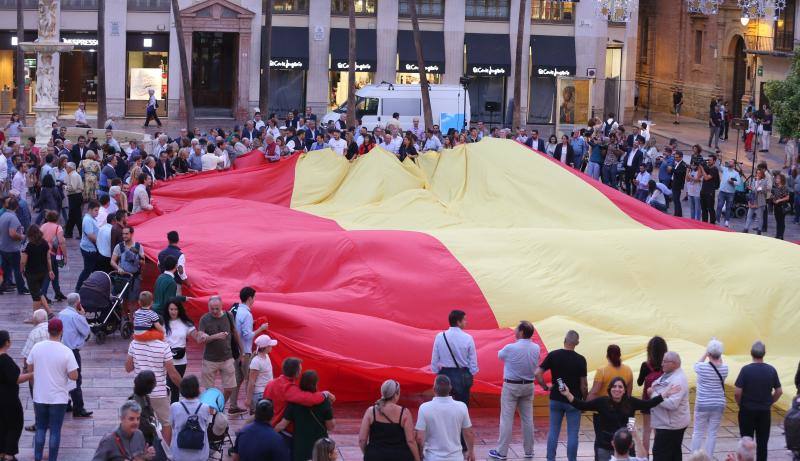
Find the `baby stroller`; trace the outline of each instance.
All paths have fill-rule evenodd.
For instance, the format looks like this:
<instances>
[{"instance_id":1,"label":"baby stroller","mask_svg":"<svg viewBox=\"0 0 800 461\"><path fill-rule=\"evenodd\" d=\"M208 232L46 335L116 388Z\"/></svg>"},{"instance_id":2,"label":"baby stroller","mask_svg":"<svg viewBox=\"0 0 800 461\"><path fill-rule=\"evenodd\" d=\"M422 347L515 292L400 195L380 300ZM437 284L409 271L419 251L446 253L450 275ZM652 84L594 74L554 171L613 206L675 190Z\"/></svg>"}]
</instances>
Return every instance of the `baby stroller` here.
<instances>
[{"instance_id":1,"label":"baby stroller","mask_svg":"<svg viewBox=\"0 0 800 461\"><path fill-rule=\"evenodd\" d=\"M229 432L229 424L224 411L225 398L218 388L209 388L201 394L200 401L212 408L216 411L208 425L207 432L207 438L209 445L209 461L221 461L225 459L224 452L225 445L230 446L228 456L234 444Z\"/></svg>"},{"instance_id":2,"label":"baby stroller","mask_svg":"<svg viewBox=\"0 0 800 461\"><path fill-rule=\"evenodd\" d=\"M125 339L131 338L133 331L133 325L129 318L122 314L121 308L124 298L131 284L131 277L114 272L110 274L100 271L95 271L88 277L79 290L82 305L86 312L86 317L97 344L103 344L107 336L119 330L121 336Z\"/></svg>"}]
</instances>

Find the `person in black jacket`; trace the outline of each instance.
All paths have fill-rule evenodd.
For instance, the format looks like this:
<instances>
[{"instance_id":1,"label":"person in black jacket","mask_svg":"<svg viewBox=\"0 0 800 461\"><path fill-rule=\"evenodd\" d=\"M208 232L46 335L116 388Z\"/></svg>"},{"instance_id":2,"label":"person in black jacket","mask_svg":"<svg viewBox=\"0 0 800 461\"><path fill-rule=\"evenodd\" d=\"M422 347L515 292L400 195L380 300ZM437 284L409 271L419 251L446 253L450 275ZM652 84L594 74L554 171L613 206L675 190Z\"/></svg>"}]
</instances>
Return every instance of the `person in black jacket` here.
<instances>
[{"instance_id":1,"label":"person in black jacket","mask_svg":"<svg viewBox=\"0 0 800 461\"><path fill-rule=\"evenodd\" d=\"M639 171L639 165L643 162L644 156L644 152L645 138L639 134L636 138L636 143L626 155L624 159L625 175L625 181L626 193L630 196L635 189L633 186L633 180Z\"/></svg>"},{"instance_id":2,"label":"person in black jacket","mask_svg":"<svg viewBox=\"0 0 800 461\"><path fill-rule=\"evenodd\" d=\"M565 164L569 164L573 165L574 150L571 144L567 135L562 135L560 143L556 145L554 153L554 158L560 161Z\"/></svg>"},{"instance_id":3,"label":"person in black jacket","mask_svg":"<svg viewBox=\"0 0 800 461\"><path fill-rule=\"evenodd\" d=\"M674 216L678 217L682 217L681 193L685 186L687 166L683 159L683 153L680 151L675 151L674 158L675 163L672 169L672 177L671 186L674 210Z\"/></svg>"},{"instance_id":4,"label":"person in black jacket","mask_svg":"<svg viewBox=\"0 0 800 461\"><path fill-rule=\"evenodd\" d=\"M413 162L417 156L417 151L411 134L406 134L403 139L400 147L399 148L397 156L401 163L406 157L410 157Z\"/></svg>"},{"instance_id":5,"label":"person in black jacket","mask_svg":"<svg viewBox=\"0 0 800 461\"><path fill-rule=\"evenodd\" d=\"M56 211L60 215L62 205L63 197L62 189L56 185L52 175L46 174L42 179L42 188L40 192L39 197L33 209L38 209L40 213L36 220L36 224L40 225L43 221L47 211L50 210Z\"/></svg>"},{"instance_id":6,"label":"person in black jacket","mask_svg":"<svg viewBox=\"0 0 800 461\"><path fill-rule=\"evenodd\" d=\"M658 395L648 400L643 400L629 396L625 380L620 377L616 377L611 380L608 389L608 396L599 397L588 401L577 399L573 396L567 387L560 391L572 405L582 411L595 411L597 415L594 421L595 435L595 460L608 461L614 452L611 442L616 430L628 426L628 419L635 417L635 411L648 410L660 404L664 399L680 391L680 386L673 386L662 395Z\"/></svg>"},{"instance_id":7,"label":"person in black jacket","mask_svg":"<svg viewBox=\"0 0 800 461\"><path fill-rule=\"evenodd\" d=\"M545 143L543 139L539 138L539 134L538 130L531 130L531 136L526 140L525 144L530 147L540 152L545 152Z\"/></svg>"}]
</instances>

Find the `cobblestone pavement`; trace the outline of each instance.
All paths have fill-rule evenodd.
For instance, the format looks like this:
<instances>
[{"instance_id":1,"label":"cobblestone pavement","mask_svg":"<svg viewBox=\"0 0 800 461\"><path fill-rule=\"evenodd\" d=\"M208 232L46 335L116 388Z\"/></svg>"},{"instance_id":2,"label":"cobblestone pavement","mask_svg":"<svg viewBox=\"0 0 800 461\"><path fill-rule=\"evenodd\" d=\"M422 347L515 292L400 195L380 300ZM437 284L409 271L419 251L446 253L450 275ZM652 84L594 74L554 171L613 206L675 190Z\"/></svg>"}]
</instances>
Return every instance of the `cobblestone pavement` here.
<instances>
[{"instance_id":1,"label":"cobblestone pavement","mask_svg":"<svg viewBox=\"0 0 800 461\"><path fill-rule=\"evenodd\" d=\"M117 410L131 392L133 375L125 372L123 368L128 343L116 335L109 338L105 344L99 345L92 340L82 350L83 365L83 389L87 409L94 412L93 418L77 420L68 415L64 422L59 459L66 461L85 461L90 459L101 437L118 425ZM20 352L30 327L22 322L31 314L29 297L7 293L0 297L0 328L10 331L12 340L11 356L21 363ZM362 460L358 445L357 434L363 412L369 403L335 405L337 425L331 436L337 441L343 461ZM471 413L477 436L477 453L479 459L487 459L487 452L493 448L498 436L499 403L495 400L480 398L477 402L482 408L472 408ZM734 449L737 442L736 406L729 395L729 402L718 437L717 453L727 453ZM544 459L548 422L547 399L537 396L535 403L536 426L535 459ZM770 460L789 460L781 427L784 412L775 410L770 442ZM76 240L69 240L70 262L60 276L65 293L73 288L81 268L81 261ZM593 459L593 435L591 417L584 414L581 423L579 459L586 461ZM23 403L26 426L33 423L33 406L27 386L22 385L20 391L20 397ZM24 432L20 442L21 452L17 457L21 460L32 460L32 433ZM201 350L194 344L188 351L189 365L188 373L199 373ZM510 459L523 459L518 422L515 428L514 442L511 446ZM415 409L428 395L405 396L403 403ZM232 434L245 423L244 418L232 417ZM565 425L558 451L560 459L565 459ZM685 436L684 449L688 452L690 429ZM57 303L55 310L63 309L63 303ZM785 383L787 392L792 391L790 383Z\"/></svg>"}]
</instances>

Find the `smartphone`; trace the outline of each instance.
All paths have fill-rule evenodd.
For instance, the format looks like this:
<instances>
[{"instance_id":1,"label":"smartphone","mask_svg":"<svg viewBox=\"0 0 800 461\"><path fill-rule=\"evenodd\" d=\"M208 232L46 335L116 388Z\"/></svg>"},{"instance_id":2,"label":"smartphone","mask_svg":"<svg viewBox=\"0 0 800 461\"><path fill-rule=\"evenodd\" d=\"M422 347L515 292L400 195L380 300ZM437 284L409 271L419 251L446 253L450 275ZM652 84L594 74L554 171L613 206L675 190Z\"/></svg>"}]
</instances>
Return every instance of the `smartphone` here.
<instances>
[{"instance_id":1,"label":"smartphone","mask_svg":"<svg viewBox=\"0 0 800 461\"><path fill-rule=\"evenodd\" d=\"M564 383L562 378L557 378L557 382L559 390L563 392L565 389L566 391L566 386Z\"/></svg>"},{"instance_id":2,"label":"smartphone","mask_svg":"<svg viewBox=\"0 0 800 461\"><path fill-rule=\"evenodd\" d=\"M636 420L635 417L629 417L628 420L627 427L630 432L633 432L635 428L635 424Z\"/></svg>"}]
</instances>

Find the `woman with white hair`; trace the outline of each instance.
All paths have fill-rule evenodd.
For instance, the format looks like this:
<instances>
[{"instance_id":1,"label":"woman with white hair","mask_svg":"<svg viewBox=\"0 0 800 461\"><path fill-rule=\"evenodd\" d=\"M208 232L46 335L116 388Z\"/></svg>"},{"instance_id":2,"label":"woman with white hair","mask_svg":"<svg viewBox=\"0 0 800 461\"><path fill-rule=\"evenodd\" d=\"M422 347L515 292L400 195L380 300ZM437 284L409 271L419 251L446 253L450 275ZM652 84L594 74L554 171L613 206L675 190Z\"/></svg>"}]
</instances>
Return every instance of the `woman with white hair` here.
<instances>
[{"instance_id":1,"label":"woman with white hair","mask_svg":"<svg viewBox=\"0 0 800 461\"><path fill-rule=\"evenodd\" d=\"M397 381L390 379L384 382L381 387L381 398L364 413L359 434L359 444L364 456L364 461L420 461L420 455L414 436L414 426L412 413L403 407L397 404L400 396L400 385Z\"/></svg>"},{"instance_id":2,"label":"woman with white hair","mask_svg":"<svg viewBox=\"0 0 800 461\"><path fill-rule=\"evenodd\" d=\"M723 345L720 341L713 339L708 343L706 351L694 366L697 377L697 387L694 417L694 428L692 436L691 451L693 452L702 448L709 456L713 457L717 433L726 404L724 383L729 371L727 366L722 362Z\"/></svg>"}]
</instances>

